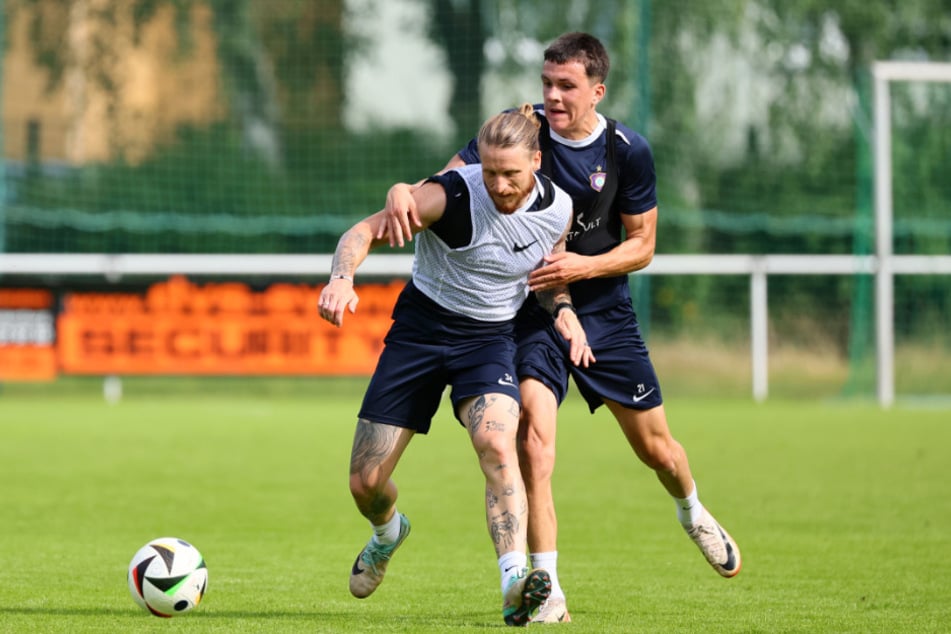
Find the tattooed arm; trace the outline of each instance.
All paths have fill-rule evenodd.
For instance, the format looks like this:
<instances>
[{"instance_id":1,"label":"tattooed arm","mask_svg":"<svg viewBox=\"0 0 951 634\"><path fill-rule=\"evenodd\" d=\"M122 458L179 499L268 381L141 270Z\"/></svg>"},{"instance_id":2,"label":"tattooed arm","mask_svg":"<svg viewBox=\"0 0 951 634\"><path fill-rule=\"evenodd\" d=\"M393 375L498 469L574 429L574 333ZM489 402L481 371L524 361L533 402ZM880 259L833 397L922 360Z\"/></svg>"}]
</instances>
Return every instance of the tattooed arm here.
<instances>
[{"instance_id":1,"label":"tattooed arm","mask_svg":"<svg viewBox=\"0 0 951 634\"><path fill-rule=\"evenodd\" d=\"M587 367L596 360L590 347L587 342L587 338L575 311L567 285L560 285L555 287L536 291L536 296L541 306L553 316L556 329L570 344L569 356L573 364ZM552 254L562 253L566 251L566 232L552 250Z\"/></svg>"},{"instance_id":2,"label":"tattooed arm","mask_svg":"<svg viewBox=\"0 0 951 634\"><path fill-rule=\"evenodd\" d=\"M354 278L357 268L366 258L370 250L387 242L387 238L375 238L387 221L387 215L384 209L352 226L339 240L333 257L330 280L321 293L318 307L321 317L338 327L343 325L344 310L355 313L359 299L354 288ZM433 183L426 183L412 193L423 225L412 227L415 233L422 231L441 217L444 212L446 204L445 191L440 185Z\"/></svg>"},{"instance_id":3,"label":"tattooed arm","mask_svg":"<svg viewBox=\"0 0 951 634\"><path fill-rule=\"evenodd\" d=\"M338 327L343 325L344 309L354 314L359 300L354 288L354 276L357 268L366 258L371 248L380 244L382 240L374 240L373 236L382 219L381 211L355 225L340 237L333 257L330 280L321 293L318 307L321 317Z\"/></svg>"}]
</instances>

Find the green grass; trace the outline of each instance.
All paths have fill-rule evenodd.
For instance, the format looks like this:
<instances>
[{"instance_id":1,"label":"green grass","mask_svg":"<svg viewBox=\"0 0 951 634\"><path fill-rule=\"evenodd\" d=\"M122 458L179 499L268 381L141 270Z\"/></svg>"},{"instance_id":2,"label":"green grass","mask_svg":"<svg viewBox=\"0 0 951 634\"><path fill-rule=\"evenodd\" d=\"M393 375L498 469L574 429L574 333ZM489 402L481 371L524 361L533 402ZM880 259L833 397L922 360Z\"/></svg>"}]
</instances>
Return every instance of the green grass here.
<instances>
[{"instance_id":1,"label":"green grass","mask_svg":"<svg viewBox=\"0 0 951 634\"><path fill-rule=\"evenodd\" d=\"M384 584L369 600L353 600L347 591L347 571L370 531L351 501L347 487L347 462L363 380L304 380L277 388L254 382L127 382L126 397L115 406L104 403L93 380L41 387L9 386L0 395L0 632L470 632L502 629L498 572L484 524L482 480L466 436L444 406L430 435L414 440L395 475L401 491L399 506L413 521L413 534L395 558ZM673 431L688 450L702 499L741 544L745 569L736 579L723 580L710 569L676 522L673 505L650 472L636 461L606 411L589 417L574 393L562 410L556 488L560 526L560 573L575 623L558 629L583 632L941 632L951 623L951 510L946 469L951 459L951 417L948 410L897 408L885 413L871 403L774 401L758 406L746 400L672 400L666 405ZM198 610L170 620L155 619L133 604L126 586L126 564L146 540L166 534L188 539L202 550L210 571L209 593Z\"/></svg>"}]
</instances>

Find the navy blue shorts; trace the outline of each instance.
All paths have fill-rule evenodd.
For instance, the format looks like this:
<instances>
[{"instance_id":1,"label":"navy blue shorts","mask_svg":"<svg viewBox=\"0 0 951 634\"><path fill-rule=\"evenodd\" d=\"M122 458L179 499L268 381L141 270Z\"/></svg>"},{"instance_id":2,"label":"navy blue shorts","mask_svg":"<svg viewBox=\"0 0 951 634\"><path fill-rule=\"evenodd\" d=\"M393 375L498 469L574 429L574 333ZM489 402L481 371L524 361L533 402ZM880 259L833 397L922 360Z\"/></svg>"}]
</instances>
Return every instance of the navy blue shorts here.
<instances>
[{"instance_id":1,"label":"navy blue shorts","mask_svg":"<svg viewBox=\"0 0 951 634\"><path fill-rule=\"evenodd\" d=\"M578 316L597 360L587 368L573 366L570 361L568 344L556 330L549 315L540 307L527 304L516 321L516 338L518 342L517 366L519 379L533 377L551 389L560 404L566 397L569 373L574 379L575 383L593 413L607 398L631 409L650 409L662 404L661 389L646 346L641 336L633 308L628 304Z\"/></svg>"},{"instance_id":2,"label":"navy blue shorts","mask_svg":"<svg viewBox=\"0 0 951 634\"><path fill-rule=\"evenodd\" d=\"M508 395L520 404L515 365L516 346L511 322L499 323L479 322L448 311L437 305L408 284L397 302L393 315L394 322L384 340L385 346L366 392L359 414L360 419L412 429L418 433L427 434L446 387L451 386L450 397L455 415L459 402L468 398L492 393Z\"/></svg>"}]
</instances>

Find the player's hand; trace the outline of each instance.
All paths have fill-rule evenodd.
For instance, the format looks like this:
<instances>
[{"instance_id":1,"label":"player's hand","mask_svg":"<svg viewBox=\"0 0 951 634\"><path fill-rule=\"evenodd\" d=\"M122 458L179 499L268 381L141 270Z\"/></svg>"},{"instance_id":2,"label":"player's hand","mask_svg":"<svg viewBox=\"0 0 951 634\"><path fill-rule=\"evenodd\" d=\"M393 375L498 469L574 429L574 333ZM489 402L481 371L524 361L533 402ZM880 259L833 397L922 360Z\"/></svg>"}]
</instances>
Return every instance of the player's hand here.
<instances>
[{"instance_id":1,"label":"player's hand","mask_svg":"<svg viewBox=\"0 0 951 634\"><path fill-rule=\"evenodd\" d=\"M587 367L596 361L592 348L588 343L586 334L575 312L568 309L562 309L558 313L554 323L557 331L570 343L569 357L575 366Z\"/></svg>"},{"instance_id":2,"label":"player's hand","mask_svg":"<svg viewBox=\"0 0 951 634\"><path fill-rule=\"evenodd\" d=\"M560 252L545 256L544 260L545 264L531 272L528 279L530 289L534 291L547 290L590 277L590 258L571 252Z\"/></svg>"},{"instance_id":3,"label":"player's hand","mask_svg":"<svg viewBox=\"0 0 951 634\"><path fill-rule=\"evenodd\" d=\"M318 304L319 313L322 318L338 327L343 326L344 311L348 309L351 314L355 313L359 299L350 280L338 278L331 281L322 289Z\"/></svg>"},{"instance_id":4,"label":"player's hand","mask_svg":"<svg viewBox=\"0 0 951 634\"><path fill-rule=\"evenodd\" d=\"M412 194L412 186L404 183L397 183L391 187L387 194L385 209L386 221L381 224L375 237L377 239L388 238L391 247L397 246L401 247L405 245L404 238L411 242L413 235L411 224L421 229L422 225L417 209L415 200Z\"/></svg>"}]
</instances>

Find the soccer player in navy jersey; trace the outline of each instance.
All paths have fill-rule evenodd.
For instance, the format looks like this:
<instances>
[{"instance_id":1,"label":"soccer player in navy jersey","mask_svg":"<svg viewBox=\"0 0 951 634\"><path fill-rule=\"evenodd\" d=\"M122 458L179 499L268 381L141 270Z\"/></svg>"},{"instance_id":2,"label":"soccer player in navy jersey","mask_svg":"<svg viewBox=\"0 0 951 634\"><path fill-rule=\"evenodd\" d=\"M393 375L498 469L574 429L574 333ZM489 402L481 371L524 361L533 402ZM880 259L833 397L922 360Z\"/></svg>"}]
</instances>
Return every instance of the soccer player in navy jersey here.
<instances>
[{"instance_id":1,"label":"soccer player in navy jersey","mask_svg":"<svg viewBox=\"0 0 951 634\"><path fill-rule=\"evenodd\" d=\"M570 33L560 36L545 50L542 74L543 101L535 113L541 122L542 172L571 195L575 209L565 251L545 257L546 264L529 275L531 289L537 292L568 283L576 311L599 361L588 367L575 367L568 363L564 343L555 336L551 318L536 302L528 301L517 316L518 370L523 408L518 441L529 504L529 543L533 565L542 566L552 575L552 594L532 621L550 623L571 621L557 573L557 522L550 483L555 461L556 409L565 396L570 373L592 412L603 403L612 412L637 457L654 471L664 488L674 498L679 521L710 564L722 576L731 577L739 573L741 563L739 547L700 502L684 448L672 437L664 411L661 389L638 326L629 291L627 274L648 266L655 252L657 208L653 156L646 140L631 129L596 112L604 94L610 59L600 40L586 33ZM418 221L410 193L414 186L397 183L387 195L388 220L377 235L400 247ZM449 161L445 169L479 160L479 148L472 142Z\"/></svg>"},{"instance_id":2,"label":"soccer player in navy jersey","mask_svg":"<svg viewBox=\"0 0 951 634\"><path fill-rule=\"evenodd\" d=\"M397 490L391 476L405 448L416 433L427 433L446 386L450 385L454 413L469 434L485 478L486 523L498 557L505 624L524 627L551 592L550 575L543 569L527 569L527 502L517 451L520 397L516 376L514 318L529 294L528 276L550 253L563 251L571 214L571 199L546 177L536 174L541 159L537 122L528 103L523 110L496 115L482 127L477 142L482 164L465 165L430 178L412 194L420 220L412 277L398 299L383 350L360 409L350 460L350 490L359 510L371 523L374 534L352 565L349 591L359 599L371 595L382 581L391 557L410 532L410 522L396 507ZM318 305L321 317L340 327L346 311L355 312L358 300L352 278L371 248L385 241L373 238L387 219L384 210L356 224L340 238L334 256L330 281L322 291ZM586 366L595 360L564 284L536 293L538 305L557 315L553 326L566 343L572 361Z\"/></svg>"}]
</instances>

